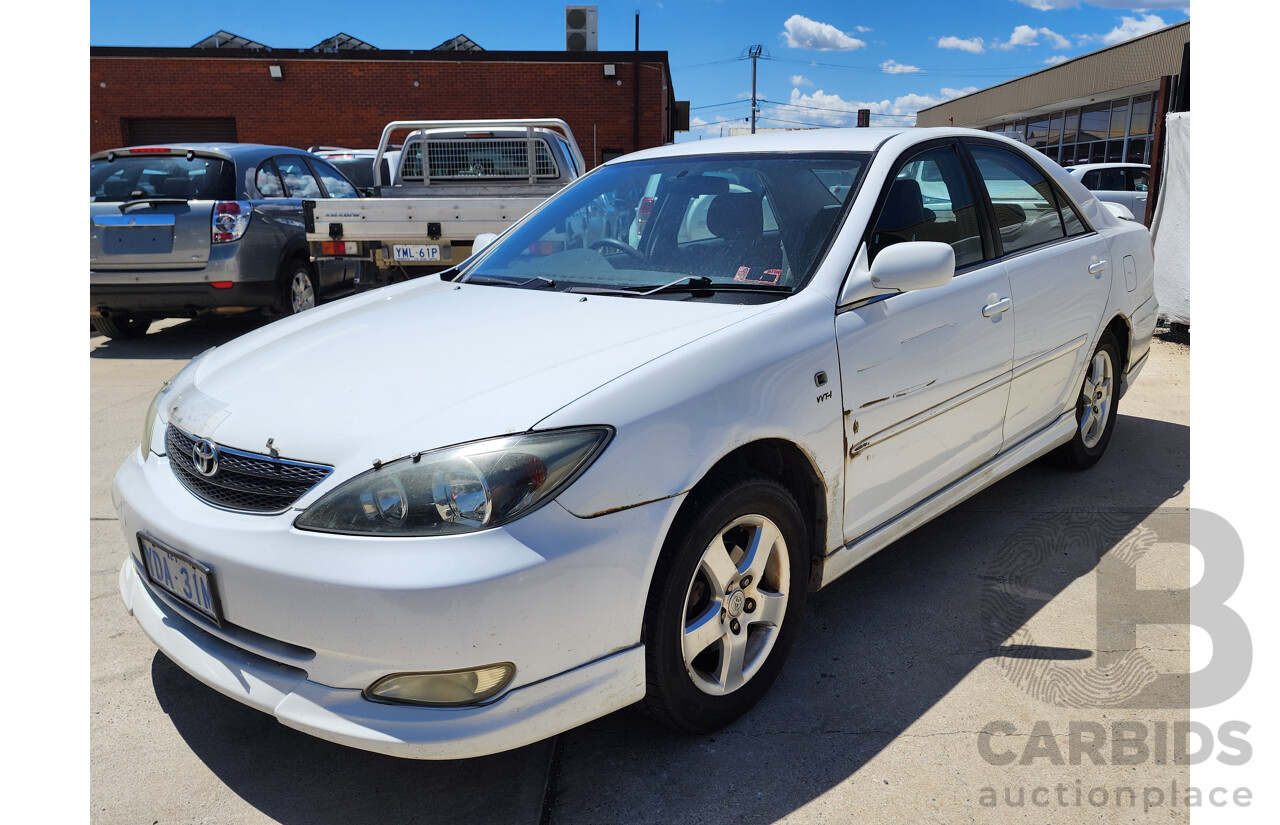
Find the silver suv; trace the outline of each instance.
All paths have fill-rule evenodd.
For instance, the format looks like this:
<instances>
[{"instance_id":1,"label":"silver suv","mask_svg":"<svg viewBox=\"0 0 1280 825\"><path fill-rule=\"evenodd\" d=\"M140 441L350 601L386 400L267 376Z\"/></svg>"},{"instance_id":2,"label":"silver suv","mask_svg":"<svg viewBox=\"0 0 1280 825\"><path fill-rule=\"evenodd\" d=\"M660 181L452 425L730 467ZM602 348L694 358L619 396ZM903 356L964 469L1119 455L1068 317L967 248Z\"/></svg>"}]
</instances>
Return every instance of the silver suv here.
<instances>
[{"instance_id":1,"label":"silver suv","mask_svg":"<svg viewBox=\"0 0 1280 825\"><path fill-rule=\"evenodd\" d=\"M264 308L279 314L292 314L314 306L319 300L355 290L361 267L354 259L311 262L305 237L302 200L360 197L356 187L330 164L300 149L252 144L189 143L123 148L90 155L90 292L92 324L99 333L115 339L142 336L155 319Z\"/></svg>"}]
</instances>

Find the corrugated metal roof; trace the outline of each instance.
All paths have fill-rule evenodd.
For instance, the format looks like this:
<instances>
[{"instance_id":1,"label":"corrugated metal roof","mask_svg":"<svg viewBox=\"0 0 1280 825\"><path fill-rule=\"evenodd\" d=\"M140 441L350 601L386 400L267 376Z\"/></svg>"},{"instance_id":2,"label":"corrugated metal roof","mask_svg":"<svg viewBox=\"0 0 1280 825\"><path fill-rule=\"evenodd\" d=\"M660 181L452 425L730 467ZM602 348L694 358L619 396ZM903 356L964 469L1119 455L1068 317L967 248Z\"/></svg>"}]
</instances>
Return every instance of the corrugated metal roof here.
<instances>
[{"instance_id":1,"label":"corrugated metal roof","mask_svg":"<svg viewBox=\"0 0 1280 825\"><path fill-rule=\"evenodd\" d=\"M1162 77L1180 73L1183 47L1190 37L1190 20L1082 56L1043 70L919 111L917 117L917 126L949 126L953 117L955 126L971 126L990 122L1014 113L1025 113L1060 105L1065 101L1110 95L1113 91L1138 87L1155 87Z\"/></svg>"}]
</instances>

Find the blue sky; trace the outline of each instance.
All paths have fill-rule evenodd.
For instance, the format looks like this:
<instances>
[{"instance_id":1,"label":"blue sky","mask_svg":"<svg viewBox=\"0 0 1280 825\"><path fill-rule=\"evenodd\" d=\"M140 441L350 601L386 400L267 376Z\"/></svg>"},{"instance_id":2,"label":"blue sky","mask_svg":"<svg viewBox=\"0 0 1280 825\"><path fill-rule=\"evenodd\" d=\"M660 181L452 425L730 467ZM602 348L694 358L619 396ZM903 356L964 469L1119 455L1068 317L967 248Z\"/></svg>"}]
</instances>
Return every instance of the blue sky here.
<instances>
[{"instance_id":1,"label":"blue sky","mask_svg":"<svg viewBox=\"0 0 1280 825\"><path fill-rule=\"evenodd\" d=\"M630 50L634 44L635 14L640 13L640 48L669 51L676 97L690 102L695 130L679 140L718 136L750 116L751 61L740 59L752 45L762 45L769 58L758 62L759 127L852 125L857 108L871 109L873 125L912 125L916 110L1190 18L1186 0L985 0L977 3L952 0L859 3L818 1L787 4L766 0L646 0L625 2L599 1L599 49ZM563 50L565 3L510 0L464 3L431 3L384 0L374 3L279 0L255 4L221 4L183 0L122 0L90 4L90 45L187 47L220 29L278 48L309 47L341 31L384 49L428 49L462 32L488 50Z\"/></svg>"}]
</instances>

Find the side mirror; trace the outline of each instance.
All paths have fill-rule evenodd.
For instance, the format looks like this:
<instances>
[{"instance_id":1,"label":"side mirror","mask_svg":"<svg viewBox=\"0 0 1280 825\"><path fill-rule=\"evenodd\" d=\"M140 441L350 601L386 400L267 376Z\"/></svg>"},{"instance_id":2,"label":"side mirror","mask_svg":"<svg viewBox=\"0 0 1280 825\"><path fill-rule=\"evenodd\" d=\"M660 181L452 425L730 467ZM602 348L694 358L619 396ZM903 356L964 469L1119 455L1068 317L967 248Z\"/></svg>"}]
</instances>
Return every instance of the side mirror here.
<instances>
[{"instance_id":1,"label":"side mirror","mask_svg":"<svg viewBox=\"0 0 1280 825\"><path fill-rule=\"evenodd\" d=\"M873 265L868 265L868 246L861 244L839 294L838 305L842 307L874 299L892 293L923 289L944 285L954 277L954 251L949 244L927 241L911 241L894 244L883 249L877 255Z\"/></svg>"},{"instance_id":2,"label":"side mirror","mask_svg":"<svg viewBox=\"0 0 1280 825\"><path fill-rule=\"evenodd\" d=\"M941 286L950 282L955 273L955 256L953 248L949 244L933 241L913 241L894 244L880 250L870 268L870 282L877 291L891 291L904 292Z\"/></svg>"},{"instance_id":3,"label":"side mirror","mask_svg":"<svg viewBox=\"0 0 1280 825\"><path fill-rule=\"evenodd\" d=\"M472 255L477 254L497 239L498 235L494 233L481 233L475 239L472 246Z\"/></svg>"}]
</instances>

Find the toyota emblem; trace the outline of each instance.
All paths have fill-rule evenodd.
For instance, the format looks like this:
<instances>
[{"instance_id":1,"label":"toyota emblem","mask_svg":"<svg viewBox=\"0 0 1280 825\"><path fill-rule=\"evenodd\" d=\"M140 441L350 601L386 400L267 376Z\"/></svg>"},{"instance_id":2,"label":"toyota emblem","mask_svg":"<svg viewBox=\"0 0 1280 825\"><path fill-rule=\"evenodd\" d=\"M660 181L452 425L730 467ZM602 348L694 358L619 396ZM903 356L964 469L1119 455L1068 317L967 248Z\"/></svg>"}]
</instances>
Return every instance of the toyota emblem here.
<instances>
[{"instance_id":1,"label":"toyota emblem","mask_svg":"<svg viewBox=\"0 0 1280 825\"><path fill-rule=\"evenodd\" d=\"M193 463L196 470L205 477L213 476L218 471L218 446L208 439L201 439L196 441L192 448Z\"/></svg>"}]
</instances>

